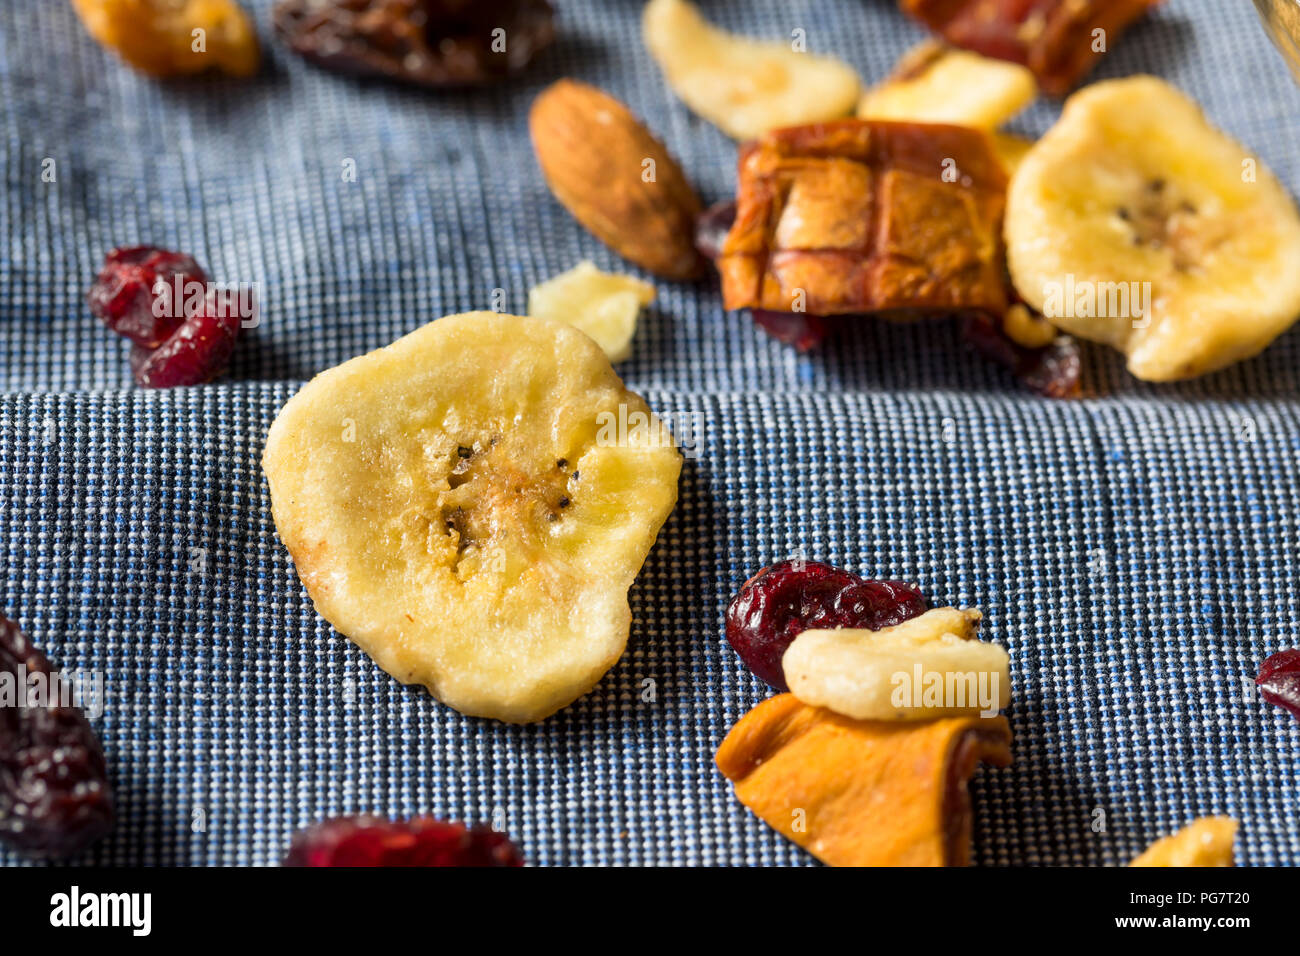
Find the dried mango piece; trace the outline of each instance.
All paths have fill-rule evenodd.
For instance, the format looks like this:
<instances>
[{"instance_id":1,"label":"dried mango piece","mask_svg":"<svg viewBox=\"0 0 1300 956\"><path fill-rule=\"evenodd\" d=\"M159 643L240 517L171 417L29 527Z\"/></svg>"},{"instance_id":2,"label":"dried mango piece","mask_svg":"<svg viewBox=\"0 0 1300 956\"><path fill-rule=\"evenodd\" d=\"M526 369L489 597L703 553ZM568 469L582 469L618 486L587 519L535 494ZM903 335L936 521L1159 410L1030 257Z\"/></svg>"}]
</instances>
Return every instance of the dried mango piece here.
<instances>
[{"instance_id":1,"label":"dried mango piece","mask_svg":"<svg viewBox=\"0 0 1300 956\"><path fill-rule=\"evenodd\" d=\"M1000 316L1007 306L1000 232L1007 177L984 132L966 127L850 119L774 131L741 149L737 213L717 261L726 309L750 308L829 315L895 309L981 310Z\"/></svg>"},{"instance_id":2,"label":"dried mango piece","mask_svg":"<svg viewBox=\"0 0 1300 956\"><path fill-rule=\"evenodd\" d=\"M89 33L102 45L113 50L132 66L146 73L160 77L198 73L210 69L217 69L235 76L247 76L256 72L260 61L260 50L254 26L246 12L233 0L72 0L75 9Z\"/></svg>"},{"instance_id":3,"label":"dried mango piece","mask_svg":"<svg viewBox=\"0 0 1300 956\"><path fill-rule=\"evenodd\" d=\"M1130 867L1234 867L1233 844L1238 827L1237 821L1227 816L1208 816L1197 820L1173 834L1158 840L1130 863Z\"/></svg>"},{"instance_id":4,"label":"dried mango piece","mask_svg":"<svg viewBox=\"0 0 1300 956\"><path fill-rule=\"evenodd\" d=\"M1027 66L1036 75L1045 92L1062 96L1075 86L1129 25L1161 0L899 0L902 9L955 46Z\"/></svg>"},{"instance_id":5,"label":"dried mango piece","mask_svg":"<svg viewBox=\"0 0 1300 956\"><path fill-rule=\"evenodd\" d=\"M967 780L981 761L1002 767L1011 764L1009 725L1005 718L954 717L915 723L857 720L803 704L790 693L765 700L738 721L715 754L718 767L735 785L736 797L764 821L826 863L837 866L936 866L969 864L971 819Z\"/></svg>"}]
</instances>

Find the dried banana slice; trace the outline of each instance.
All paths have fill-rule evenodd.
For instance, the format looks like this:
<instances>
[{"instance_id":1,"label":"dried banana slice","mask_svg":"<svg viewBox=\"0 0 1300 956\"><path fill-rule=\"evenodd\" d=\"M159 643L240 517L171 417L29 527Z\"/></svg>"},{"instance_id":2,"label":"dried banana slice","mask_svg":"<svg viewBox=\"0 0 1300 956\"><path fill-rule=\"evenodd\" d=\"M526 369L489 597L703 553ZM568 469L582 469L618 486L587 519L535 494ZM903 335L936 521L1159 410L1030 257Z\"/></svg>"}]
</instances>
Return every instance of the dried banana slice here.
<instances>
[{"instance_id":1,"label":"dried banana slice","mask_svg":"<svg viewBox=\"0 0 1300 956\"><path fill-rule=\"evenodd\" d=\"M256 72L260 62L260 51L255 28L248 14L233 0L73 0L73 5L88 32L102 45L113 50L132 66L146 73L161 77L192 74L215 69L237 76L247 76Z\"/></svg>"},{"instance_id":2,"label":"dried banana slice","mask_svg":"<svg viewBox=\"0 0 1300 956\"><path fill-rule=\"evenodd\" d=\"M736 139L751 139L768 130L844 117L852 112L861 88L854 69L833 58L795 51L789 43L761 41L731 34L709 24L694 5L684 0L650 0L643 12L643 39L676 95L691 109Z\"/></svg>"},{"instance_id":3,"label":"dried banana slice","mask_svg":"<svg viewBox=\"0 0 1300 956\"><path fill-rule=\"evenodd\" d=\"M1231 867L1235 865L1233 847L1238 825L1237 820L1224 816L1202 817L1173 834L1157 841L1130 863L1130 867Z\"/></svg>"},{"instance_id":4,"label":"dried banana slice","mask_svg":"<svg viewBox=\"0 0 1300 956\"><path fill-rule=\"evenodd\" d=\"M977 610L934 609L901 624L876 631L860 629L807 630L798 635L782 657L782 666L792 694L808 705L826 707L848 717L867 720L924 720L942 716L979 715L990 717L1010 702L1009 656L1001 646L975 639L981 615Z\"/></svg>"},{"instance_id":5,"label":"dried banana slice","mask_svg":"<svg viewBox=\"0 0 1300 956\"><path fill-rule=\"evenodd\" d=\"M1249 151L1210 125L1195 102L1159 78L1139 76L1093 84L1068 99L1059 122L1025 155L1008 188L1005 232L1009 270L1020 297L1057 326L1080 337L1106 343L1126 353L1130 372L1143 380L1162 381L1194 377L1257 354L1300 316L1300 215L1282 185Z\"/></svg>"},{"instance_id":6,"label":"dried banana slice","mask_svg":"<svg viewBox=\"0 0 1300 956\"><path fill-rule=\"evenodd\" d=\"M595 342L574 328L551 320L481 312L442 318L378 350L319 375L286 403L270 429L262 463L270 484L274 522L319 613L400 681L425 685L436 697L465 714L521 723L540 720L587 692L622 655L631 625L627 592L676 500L681 459L670 434L639 397L626 389Z\"/></svg>"},{"instance_id":7,"label":"dried banana slice","mask_svg":"<svg viewBox=\"0 0 1300 956\"><path fill-rule=\"evenodd\" d=\"M971 810L967 782L981 761L1003 768L1011 763L1011 732L1006 718L953 717L906 723L856 720L799 702L792 694L782 694L760 703L735 724L715 754L718 768L734 784L736 797L762 820L824 862L834 866L965 866L970 858Z\"/></svg>"},{"instance_id":8,"label":"dried banana slice","mask_svg":"<svg viewBox=\"0 0 1300 956\"><path fill-rule=\"evenodd\" d=\"M858 104L857 117L864 119L895 120L962 125L992 130L1022 111L1037 95L1037 86L1032 72L1023 66L928 42L904 55L892 77L866 91Z\"/></svg>"},{"instance_id":9,"label":"dried banana slice","mask_svg":"<svg viewBox=\"0 0 1300 956\"><path fill-rule=\"evenodd\" d=\"M529 293L528 308L529 315L564 322L586 333L599 344L611 362L621 362L629 356L640 310L654 301L656 293L653 285L629 276L602 272L592 262L584 260L572 269L532 288Z\"/></svg>"}]
</instances>

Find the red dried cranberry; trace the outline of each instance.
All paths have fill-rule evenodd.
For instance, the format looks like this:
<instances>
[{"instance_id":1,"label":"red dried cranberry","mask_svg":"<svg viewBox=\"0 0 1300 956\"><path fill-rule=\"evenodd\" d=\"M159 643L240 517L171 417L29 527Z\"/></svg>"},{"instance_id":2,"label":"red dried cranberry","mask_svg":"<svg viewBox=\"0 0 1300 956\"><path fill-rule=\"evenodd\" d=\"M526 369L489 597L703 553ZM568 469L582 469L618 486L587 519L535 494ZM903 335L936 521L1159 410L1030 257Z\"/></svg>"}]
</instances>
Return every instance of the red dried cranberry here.
<instances>
[{"instance_id":1,"label":"red dried cranberry","mask_svg":"<svg viewBox=\"0 0 1300 956\"><path fill-rule=\"evenodd\" d=\"M192 257L150 246L113 249L106 257L104 265L86 295L91 311L111 329L145 348L156 348L180 326L185 317L184 300L175 301L175 291L178 278L183 297L191 283L207 283L207 276Z\"/></svg>"},{"instance_id":2,"label":"red dried cranberry","mask_svg":"<svg viewBox=\"0 0 1300 956\"><path fill-rule=\"evenodd\" d=\"M807 313L794 313L757 309L752 309L752 317L755 323L766 332L784 344L793 346L800 352L806 352L820 345L830 332L829 324L824 317Z\"/></svg>"},{"instance_id":3,"label":"red dried cranberry","mask_svg":"<svg viewBox=\"0 0 1300 956\"><path fill-rule=\"evenodd\" d=\"M79 706L52 706L66 698L58 688L68 677L59 675L57 684L49 661L22 632L17 624L0 614L0 674L8 675L14 694L0 693L0 839L33 857L62 857L77 853L107 833L113 822L112 798L103 752L98 739ZM41 675L45 699L31 699L28 690L37 688L33 676Z\"/></svg>"},{"instance_id":4,"label":"red dried cranberry","mask_svg":"<svg viewBox=\"0 0 1300 956\"><path fill-rule=\"evenodd\" d=\"M283 865L297 867L515 867L524 865L520 853L505 835L482 826L469 827L421 816L407 821L388 821L377 817L363 815L333 818L299 831L292 840Z\"/></svg>"},{"instance_id":5,"label":"red dried cranberry","mask_svg":"<svg viewBox=\"0 0 1300 956\"><path fill-rule=\"evenodd\" d=\"M788 691L781 664L783 655L798 634L809 629L862 628L875 630L902 623L926 611L925 599L916 587L895 581L869 580L820 562L784 561L764 569L745 583L730 604L726 619L726 638L752 672L777 690Z\"/></svg>"},{"instance_id":6,"label":"red dried cranberry","mask_svg":"<svg viewBox=\"0 0 1300 956\"><path fill-rule=\"evenodd\" d=\"M726 200L711 205L697 218L694 239L695 247L701 255L711 260L716 260L721 253L722 247L735 219L737 208L735 200Z\"/></svg>"},{"instance_id":7,"label":"red dried cranberry","mask_svg":"<svg viewBox=\"0 0 1300 956\"><path fill-rule=\"evenodd\" d=\"M230 358L242 326L239 311L228 298L218 294L208 297L201 308L189 316L175 333L151 353L133 346L130 360L134 380L140 386L153 388L167 388L200 384L211 380L224 370Z\"/></svg>"},{"instance_id":8,"label":"red dried cranberry","mask_svg":"<svg viewBox=\"0 0 1300 956\"><path fill-rule=\"evenodd\" d=\"M1300 720L1300 649L1287 649L1274 654L1265 660L1261 666L1256 681L1262 696L1268 702L1284 708Z\"/></svg>"},{"instance_id":9,"label":"red dried cranberry","mask_svg":"<svg viewBox=\"0 0 1300 956\"><path fill-rule=\"evenodd\" d=\"M1077 341L1071 337L1062 335L1043 348L1031 349L1020 345L1007 336L1000 323L987 315L966 315L963 320L962 333L966 343L985 357L1009 369L1022 384L1041 395L1054 398L1075 398L1081 391L1082 358Z\"/></svg>"}]
</instances>

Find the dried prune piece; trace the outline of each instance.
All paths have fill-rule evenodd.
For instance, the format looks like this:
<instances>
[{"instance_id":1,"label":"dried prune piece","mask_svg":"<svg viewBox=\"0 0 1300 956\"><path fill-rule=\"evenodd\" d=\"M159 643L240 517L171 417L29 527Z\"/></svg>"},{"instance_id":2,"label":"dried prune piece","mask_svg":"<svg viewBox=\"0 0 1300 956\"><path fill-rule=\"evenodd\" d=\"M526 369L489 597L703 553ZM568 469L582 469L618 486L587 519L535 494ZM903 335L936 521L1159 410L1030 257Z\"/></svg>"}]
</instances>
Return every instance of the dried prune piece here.
<instances>
[{"instance_id":1,"label":"dried prune piece","mask_svg":"<svg viewBox=\"0 0 1300 956\"><path fill-rule=\"evenodd\" d=\"M51 664L14 622L0 614L0 840L31 856L45 858L69 856L83 849L107 833L113 823L113 802L101 745L80 707L60 705L67 697L50 689L55 686ZM44 699L31 699L28 690L44 687ZM12 694L3 691L4 684L11 686ZM69 679L59 674L59 685Z\"/></svg>"},{"instance_id":2,"label":"dried prune piece","mask_svg":"<svg viewBox=\"0 0 1300 956\"><path fill-rule=\"evenodd\" d=\"M1262 696L1268 702L1284 708L1300 720L1300 649L1287 649L1274 654L1265 660L1261 666L1256 681Z\"/></svg>"},{"instance_id":3,"label":"dried prune piece","mask_svg":"<svg viewBox=\"0 0 1300 956\"><path fill-rule=\"evenodd\" d=\"M524 865L518 850L505 835L483 826L467 827L426 817L419 817L404 821L389 821L373 816L362 815L329 819L300 831L294 836L282 865L294 867L516 867Z\"/></svg>"},{"instance_id":4,"label":"dried prune piece","mask_svg":"<svg viewBox=\"0 0 1300 956\"><path fill-rule=\"evenodd\" d=\"M377 76L428 87L465 87L493 81L519 72L554 39L553 10L548 0L279 0L272 13L276 31L296 53L325 68L354 75Z\"/></svg>"},{"instance_id":5,"label":"dried prune piece","mask_svg":"<svg viewBox=\"0 0 1300 956\"><path fill-rule=\"evenodd\" d=\"M112 330L145 348L156 348L179 327L184 318L184 294L178 303L174 292L179 281L182 291L192 283L207 283L207 275L191 256L151 246L115 248L106 255L104 265L86 294L91 311Z\"/></svg>"},{"instance_id":6,"label":"dried prune piece","mask_svg":"<svg viewBox=\"0 0 1300 956\"><path fill-rule=\"evenodd\" d=\"M788 691L781 661L793 639L805 630L842 627L877 629L902 623L926 611L926 602L918 588L898 581L870 580L820 562L783 561L764 569L745 583L730 604L726 617L726 633L728 642L754 674L778 690Z\"/></svg>"},{"instance_id":7,"label":"dried prune piece","mask_svg":"<svg viewBox=\"0 0 1300 956\"><path fill-rule=\"evenodd\" d=\"M199 310L188 316L180 327L156 349L147 351L138 346L133 347L130 359L134 381L141 387L166 388L196 385L209 381L221 373L227 365L242 327L240 312L227 298L215 293L209 296Z\"/></svg>"},{"instance_id":8,"label":"dried prune piece","mask_svg":"<svg viewBox=\"0 0 1300 956\"><path fill-rule=\"evenodd\" d=\"M1006 334L999 322L984 314L963 315L962 335L965 341L983 356L1009 369L1021 383L1042 396L1054 398L1074 398L1081 393L1082 359L1078 343L1072 336L1060 335L1045 347L1032 349L1019 345Z\"/></svg>"}]
</instances>

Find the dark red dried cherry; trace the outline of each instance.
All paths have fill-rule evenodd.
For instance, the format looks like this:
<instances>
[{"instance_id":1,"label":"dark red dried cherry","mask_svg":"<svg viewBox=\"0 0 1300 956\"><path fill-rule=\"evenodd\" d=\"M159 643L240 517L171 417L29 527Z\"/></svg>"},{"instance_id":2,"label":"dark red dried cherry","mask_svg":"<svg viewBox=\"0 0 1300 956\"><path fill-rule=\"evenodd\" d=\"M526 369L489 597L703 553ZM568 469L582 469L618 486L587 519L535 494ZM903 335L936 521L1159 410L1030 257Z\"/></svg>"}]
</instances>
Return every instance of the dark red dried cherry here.
<instances>
[{"instance_id":1,"label":"dark red dried cherry","mask_svg":"<svg viewBox=\"0 0 1300 956\"><path fill-rule=\"evenodd\" d=\"M184 320L183 298L177 303L174 292L178 279L182 290L194 283L207 283L207 276L191 256L150 246L116 248L108 253L103 266L86 295L91 311L111 329L144 348L155 348L173 333Z\"/></svg>"},{"instance_id":2,"label":"dark red dried cherry","mask_svg":"<svg viewBox=\"0 0 1300 956\"><path fill-rule=\"evenodd\" d=\"M53 706L68 698L57 691L51 664L14 622L0 614L0 674L8 675L14 695L0 695L0 839L26 854L40 858L64 857L77 853L107 833L113 823L113 802L101 743L78 706ZM39 686L32 676L40 674L44 693L38 700L31 697L28 691ZM59 682L70 679L59 675Z\"/></svg>"},{"instance_id":3,"label":"dark red dried cherry","mask_svg":"<svg viewBox=\"0 0 1300 956\"><path fill-rule=\"evenodd\" d=\"M726 618L726 638L752 672L780 692L788 690L781 663L783 655L798 634L809 629L862 628L875 630L902 623L925 612L926 602L918 588L898 581L870 580L820 562L794 560L780 562L762 570L743 585L730 604Z\"/></svg>"},{"instance_id":4,"label":"dark red dried cherry","mask_svg":"<svg viewBox=\"0 0 1300 956\"><path fill-rule=\"evenodd\" d=\"M133 345L130 360L134 381L141 386L151 388L168 388L200 384L210 381L224 370L229 361L242 326L242 321L237 307L220 307L221 297L211 295L199 310L189 316L179 328L159 347L149 352Z\"/></svg>"},{"instance_id":5,"label":"dark red dried cherry","mask_svg":"<svg viewBox=\"0 0 1300 956\"><path fill-rule=\"evenodd\" d=\"M973 314L963 317L962 333L964 340L984 357L1009 369L1021 383L1038 394L1053 398L1074 398L1081 392L1082 358L1078 342L1070 336L1061 335L1045 347L1033 349L1019 345L1006 334L1000 322L984 314Z\"/></svg>"},{"instance_id":6,"label":"dark red dried cherry","mask_svg":"<svg viewBox=\"0 0 1300 956\"><path fill-rule=\"evenodd\" d=\"M298 867L517 867L523 865L522 855L506 836L482 825L468 828L460 824L444 822L428 817L419 817L404 821L390 821L372 816L363 815L330 819L299 831L293 838L283 865Z\"/></svg>"},{"instance_id":7,"label":"dark red dried cherry","mask_svg":"<svg viewBox=\"0 0 1300 956\"><path fill-rule=\"evenodd\" d=\"M1287 649L1274 654L1267 658L1261 666L1256 681L1263 698L1270 703L1283 707L1300 720L1300 649Z\"/></svg>"}]
</instances>

